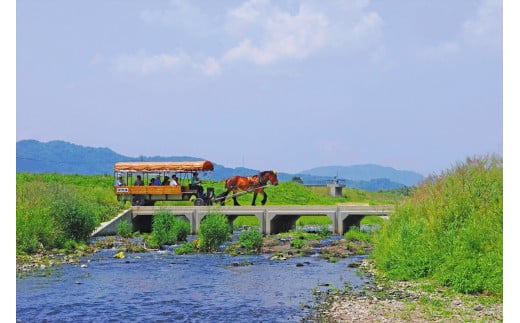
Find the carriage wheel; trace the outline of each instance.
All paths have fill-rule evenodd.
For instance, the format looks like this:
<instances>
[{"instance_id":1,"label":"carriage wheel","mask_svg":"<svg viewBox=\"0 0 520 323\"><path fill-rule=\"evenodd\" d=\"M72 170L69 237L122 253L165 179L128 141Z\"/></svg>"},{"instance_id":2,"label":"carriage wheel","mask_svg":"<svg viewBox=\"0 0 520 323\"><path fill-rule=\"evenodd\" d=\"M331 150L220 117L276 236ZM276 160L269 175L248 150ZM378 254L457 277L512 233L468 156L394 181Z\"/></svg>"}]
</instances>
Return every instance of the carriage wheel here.
<instances>
[{"instance_id":1,"label":"carriage wheel","mask_svg":"<svg viewBox=\"0 0 520 323\"><path fill-rule=\"evenodd\" d=\"M132 198L132 205L135 206L142 206L146 203L145 202L144 196L140 195L134 195Z\"/></svg>"}]
</instances>

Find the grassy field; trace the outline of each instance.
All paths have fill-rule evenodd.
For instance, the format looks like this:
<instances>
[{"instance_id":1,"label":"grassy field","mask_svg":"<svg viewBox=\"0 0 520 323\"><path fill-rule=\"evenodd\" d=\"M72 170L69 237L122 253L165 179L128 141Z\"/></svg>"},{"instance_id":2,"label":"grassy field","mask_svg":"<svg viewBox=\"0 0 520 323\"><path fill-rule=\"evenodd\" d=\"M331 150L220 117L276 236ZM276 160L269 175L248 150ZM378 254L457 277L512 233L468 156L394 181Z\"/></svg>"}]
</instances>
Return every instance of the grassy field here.
<instances>
[{"instance_id":1,"label":"grassy field","mask_svg":"<svg viewBox=\"0 0 520 323\"><path fill-rule=\"evenodd\" d=\"M124 209L130 207L130 203L118 202L113 190L113 177L109 175L96 175L92 176L80 175L50 174L17 173L16 192L17 253L32 253L42 249L62 247L73 240L86 240L93 227L111 219ZM282 182L277 186L271 186L264 189L268 196L267 205L335 205L339 203L363 203L371 205L384 204L396 204L406 197L398 192L369 192L345 188L342 197L331 197L327 187L307 187L294 182ZM331 220L323 215L314 217L302 217L296 225L331 225ZM235 219L235 226L259 226L258 219L245 216ZM224 191L223 182L207 180L202 182L205 188L214 187L216 195ZM240 205L251 205L253 193L246 193L237 197ZM168 202L160 201L155 205L193 205L191 201L177 202ZM264 196L260 195L256 198L258 206ZM232 205L232 200L228 200L226 205Z\"/></svg>"}]
</instances>

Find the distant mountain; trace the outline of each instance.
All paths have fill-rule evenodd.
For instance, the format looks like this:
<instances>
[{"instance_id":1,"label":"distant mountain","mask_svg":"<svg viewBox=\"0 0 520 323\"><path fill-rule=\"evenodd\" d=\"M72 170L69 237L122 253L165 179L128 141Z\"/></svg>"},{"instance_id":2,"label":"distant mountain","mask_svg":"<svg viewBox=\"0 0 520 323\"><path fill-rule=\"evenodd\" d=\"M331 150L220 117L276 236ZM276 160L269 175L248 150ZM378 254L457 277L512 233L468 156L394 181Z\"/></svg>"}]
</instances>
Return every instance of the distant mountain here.
<instances>
[{"instance_id":1,"label":"distant mountain","mask_svg":"<svg viewBox=\"0 0 520 323\"><path fill-rule=\"evenodd\" d=\"M158 156L146 157L148 156L134 157L129 157L118 154L108 148L95 148L78 145L62 141L52 141L45 143L34 140L22 140L17 142L16 156L17 160L16 167L17 172L46 173L80 174L85 175L108 174L113 174L113 167L116 162L133 161L193 161L204 160L198 157L182 156L172 156L168 157ZM211 179L220 180L236 175L242 175L246 176L258 173L258 170L243 168L227 168L221 165L214 164L214 172L209 172L203 177ZM290 179L290 175L284 174L280 179L283 177Z\"/></svg>"},{"instance_id":2,"label":"distant mountain","mask_svg":"<svg viewBox=\"0 0 520 323\"><path fill-rule=\"evenodd\" d=\"M116 153L107 148L94 148L77 145L62 141L52 141L44 143L34 140L22 140L17 142L16 149L16 168L17 172L49 173L80 174L88 175L97 174L112 174L114 162L119 161L130 161L131 159Z\"/></svg>"},{"instance_id":3,"label":"distant mountain","mask_svg":"<svg viewBox=\"0 0 520 323\"><path fill-rule=\"evenodd\" d=\"M36 140L22 140L17 142L16 149L16 172L77 174L87 175L112 174L115 162L123 161L171 161L204 160L200 158L188 156L142 156L137 158L124 156L115 152L108 148L95 148L78 145L59 140L46 142L40 142ZM399 171L392 168L375 165L359 165L355 166L341 166L319 167L296 174L278 173L279 181L288 181L299 176L304 182L329 181L335 176L345 180L346 187L356 188L369 191L384 190L416 185L423 179L422 175L407 171ZM203 178L222 180L236 175L247 176L256 174L259 170L240 167L236 168L230 168L214 163L214 171L203 174Z\"/></svg>"},{"instance_id":4,"label":"distant mountain","mask_svg":"<svg viewBox=\"0 0 520 323\"><path fill-rule=\"evenodd\" d=\"M418 173L410 171L397 170L393 168L372 164L368 164L364 165L342 166L331 166L319 167L300 172L302 174L331 177L335 176L354 181L368 181L380 179L387 179L392 182L403 184L407 186L412 186L416 185L424 179L424 176Z\"/></svg>"}]
</instances>

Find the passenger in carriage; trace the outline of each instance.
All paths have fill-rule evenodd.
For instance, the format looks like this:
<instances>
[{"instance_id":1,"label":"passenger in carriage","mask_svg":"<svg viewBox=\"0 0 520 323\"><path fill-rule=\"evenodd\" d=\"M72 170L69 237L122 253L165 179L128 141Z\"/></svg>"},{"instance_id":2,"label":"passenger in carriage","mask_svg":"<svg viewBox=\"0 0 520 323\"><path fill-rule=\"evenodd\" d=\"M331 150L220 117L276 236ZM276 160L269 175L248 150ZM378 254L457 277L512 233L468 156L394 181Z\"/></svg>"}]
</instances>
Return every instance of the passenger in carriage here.
<instances>
[{"instance_id":1,"label":"passenger in carriage","mask_svg":"<svg viewBox=\"0 0 520 323\"><path fill-rule=\"evenodd\" d=\"M143 186L144 184L144 182L142 180L141 175L137 175L137 178L135 182L134 183L135 186Z\"/></svg>"},{"instance_id":2,"label":"passenger in carriage","mask_svg":"<svg viewBox=\"0 0 520 323\"><path fill-rule=\"evenodd\" d=\"M116 186L125 186L125 184L122 177L122 174L118 174L117 179L115 183Z\"/></svg>"},{"instance_id":3,"label":"passenger in carriage","mask_svg":"<svg viewBox=\"0 0 520 323\"><path fill-rule=\"evenodd\" d=\"M169 186L170 185L169 176L165 176L163 181L161 185L165 186Z\"/></svg>"},{"instance_id":4,"label":"passenger in carriage","mask_svg":"<svg viewBox=\"0 0 520 323\"><path fill-rule=\"evenodd\" d=\"M169 185L172 186L177 186L179 185L177 176L174 173L174 176L173 174Z\"/></svg>"},{"instance_id":5,"label":"passenger in carriage","mask_svg":"<svg viewBox=\"0 0 520 323\"><path fill-rule=\"evenodd\" d=\"M161 186L162 182L161 183L160 175L158 174L153 182L153 184L151 185L157 186Z\"/></svg>"}]
</instances>

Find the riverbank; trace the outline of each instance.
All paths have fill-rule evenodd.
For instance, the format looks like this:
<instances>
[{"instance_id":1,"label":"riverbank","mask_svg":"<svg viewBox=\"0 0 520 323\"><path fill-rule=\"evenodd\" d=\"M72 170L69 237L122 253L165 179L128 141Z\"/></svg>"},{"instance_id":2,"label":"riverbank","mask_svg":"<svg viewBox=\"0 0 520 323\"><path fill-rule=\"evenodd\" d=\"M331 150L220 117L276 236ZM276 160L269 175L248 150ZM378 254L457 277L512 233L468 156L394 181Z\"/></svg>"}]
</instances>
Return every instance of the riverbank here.
<instances>
[{"instance_id":1,"label":"riverbank","mask_svg":"<svg viewBox=\"0 0 520 323\"><path fill-rule=\"evenodd\" d=\"M427 283L411 282L397 282L375 277L374 265L371 260L365 259L360 263L360 267L372 281L361 291L348 290L337 293L325 295L317 295L319 305L316 310L305 322L414 322L503 322L503 301L501 297L489 295L468 295L452 293L447 288L434 288Z\"/></svg>"}]
</instances>

